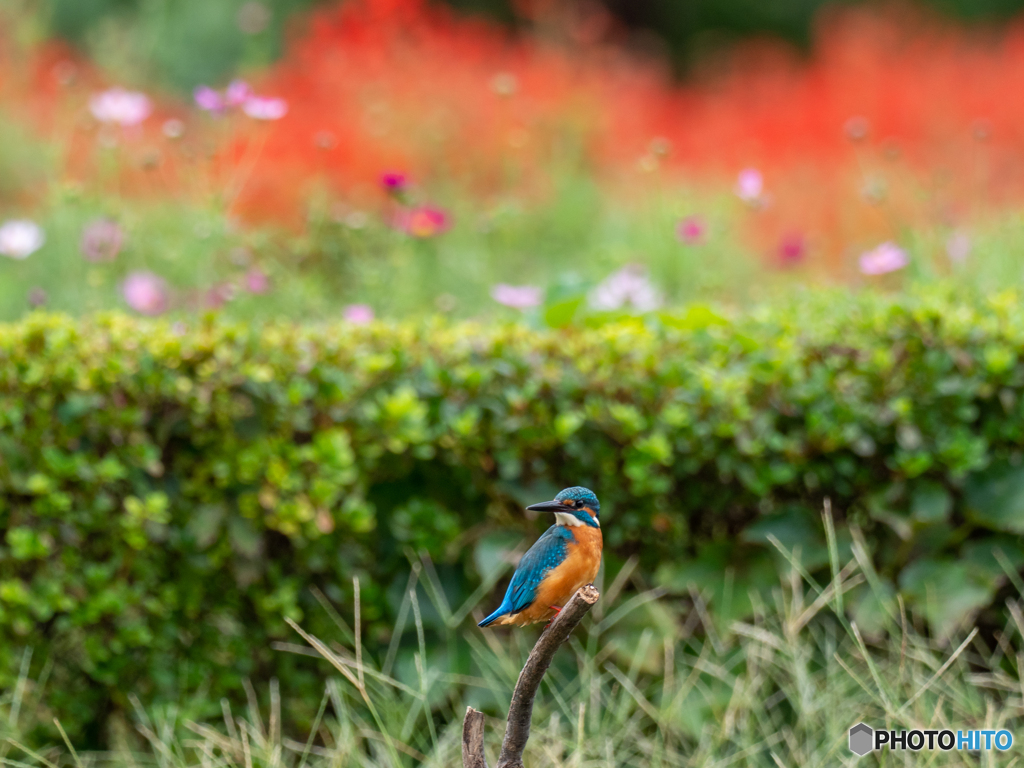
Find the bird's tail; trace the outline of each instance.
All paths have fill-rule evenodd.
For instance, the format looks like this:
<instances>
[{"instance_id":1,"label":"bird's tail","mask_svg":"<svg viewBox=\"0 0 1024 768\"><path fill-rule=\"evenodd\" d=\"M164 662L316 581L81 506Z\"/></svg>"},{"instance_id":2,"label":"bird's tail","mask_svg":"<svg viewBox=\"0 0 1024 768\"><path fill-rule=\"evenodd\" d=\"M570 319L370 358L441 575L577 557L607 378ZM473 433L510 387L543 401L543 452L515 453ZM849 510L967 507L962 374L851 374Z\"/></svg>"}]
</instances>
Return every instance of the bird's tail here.
<instances>
[{"instance_id":1,"label":"bird's tail","mask_svg":"<svg viewBox=\"0 0 1024 768\"><path fill-rule=\"evenodd\" d=\"M508 612L503 604L493 613L481 621L478 625L480 627L487 627L501 618Z\"/></svg>"}]
</instances>

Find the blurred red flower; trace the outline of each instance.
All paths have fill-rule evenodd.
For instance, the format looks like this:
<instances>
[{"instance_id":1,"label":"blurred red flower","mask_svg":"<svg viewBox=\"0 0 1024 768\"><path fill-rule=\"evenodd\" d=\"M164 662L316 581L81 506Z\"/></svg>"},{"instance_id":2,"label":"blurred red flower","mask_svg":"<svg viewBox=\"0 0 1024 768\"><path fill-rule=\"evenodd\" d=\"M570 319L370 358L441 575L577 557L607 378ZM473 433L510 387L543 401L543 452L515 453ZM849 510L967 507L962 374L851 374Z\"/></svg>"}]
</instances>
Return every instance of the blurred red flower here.
<instances>
[{"instance_id":1,"label":"blurred red flower","mask_svg":"<svg viewBox=\"0 0 1024 768\"><path fill-rule=\"evenodd\" d=\"M21 58L17 46L0 46L0 108L67 143L62 178L85 182L104 179L94 125L81 128L68 117L94 94L107 94L100 111L163 147L159 175L146 171L141 151L121 143L118 188L134 194L196 194L218 185L231 190L232 214L304 225L310 194L325 191L361 212L378 205L382 168L399 168L426 190L441 181L478 200L514 195L540 206L555 192L566 146L580 159L577 167L607 186L647 184L653 170L669 181L737 191L748 201L761 202L769 178L771 204L743 220L744 233L762 253L785 259L779 239L786 226L814 233L816 263L846 271L850 243L882 242L894 236L892 223L931 222L939 209L984 202L988 208L1024 200L1024 101L1006 96L1024 90L1024 19L997 28L963 28L924 12L868 7L833 9L820 17L810 54L804 57L781 43L758 41L738 45L715 66L699 65L685 84L676 83L666 63L636 58L607 35L608 24L582 22L564 45L466 17L426 0L353 0L315 10L283 60L246 84L232 84L221 97L265 121L186 127L172 109L153 101L154 121L139 94L109 91L101 75L66 48L50 43ZM425 208L407 210L405 232L431 238L450 223ZM210 157L197 184L196 157ZM254 93L284 94L288 101L258 97Z\"/></svg>"},{"instance_id":2,"label":"blurred red flower","mask_svg":"<svg viewBox=\"0 0 1024 768\"><path fill-rule=\"evenodd\" d=\"M801 234L797 233L787 233L781 238L778 248L778 256L780 264L785 267L794 266L801 263L804 259L806 255L807 246L805 237Z\"/></svg>"},{"instance_id":3,"label":"blurred red flower","mask_svg":"<svg viewBox=\"0 0 1024 768\"><path fill-rule=\"evenodd\" d=\"M427 205L401 211L398 215L398 228L410 235L417 238L424 239L434 237L441 234L449 229L451 225L451 216L442 209Z\"/></svg>"},{"instance_id":4,"label":"blurred red flower","mask_svg":"<svg viewBox=\"0 0 1024 768\"><path fill-rule=\"evenodd\" d=\"M689 245L696 245L703 242L706 232L706 225L703 219L698 216L689 216L679 222L676 229L678 239L682 242Z\"/></svg>"}]
</instances>

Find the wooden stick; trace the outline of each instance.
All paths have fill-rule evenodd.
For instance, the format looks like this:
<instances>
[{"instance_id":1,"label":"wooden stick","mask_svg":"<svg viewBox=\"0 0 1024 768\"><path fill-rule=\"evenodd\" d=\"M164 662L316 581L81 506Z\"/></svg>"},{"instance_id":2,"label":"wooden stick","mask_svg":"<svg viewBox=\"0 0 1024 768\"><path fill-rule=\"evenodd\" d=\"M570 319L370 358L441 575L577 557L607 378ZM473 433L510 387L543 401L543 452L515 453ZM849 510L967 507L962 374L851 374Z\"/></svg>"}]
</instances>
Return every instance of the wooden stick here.
<instances>
[{"instance_id":1,"label":"wooden stick","mask_svg":"<svg viewBox=\"0 0 1024 768\"><path fill-rule=\"evenodd\" d=\"M463 768L488 768L484 750L484 717L483 713L468 706L463 725L462 746Z\"/></svg>"},{"instance_id":2,"label":"wooden stick","mask_svg":"<svg viewBox=\"0 0 1024 768\"><path fill-rule=\"evenodd\" d=\"M520 675L511 700L505 734L497 768L523 768L522 755L529 737L535 695L556 651L601 596L592 584L580 589L561 610L535 644ZM463 768L487 768L483 746L483 714L469 707L464 721L463 736Z\"/></svg>"}]
</instances>

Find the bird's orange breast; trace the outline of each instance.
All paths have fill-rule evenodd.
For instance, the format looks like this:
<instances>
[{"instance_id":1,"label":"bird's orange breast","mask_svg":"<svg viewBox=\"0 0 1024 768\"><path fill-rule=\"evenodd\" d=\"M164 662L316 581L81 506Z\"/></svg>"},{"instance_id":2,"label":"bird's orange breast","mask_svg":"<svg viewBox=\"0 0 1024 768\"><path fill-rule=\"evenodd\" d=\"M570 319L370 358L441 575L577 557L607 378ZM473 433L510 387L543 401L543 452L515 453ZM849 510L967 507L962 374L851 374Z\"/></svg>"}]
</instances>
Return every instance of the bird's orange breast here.
<instances>
[{"instance_id":1,"label":"bird's orange breast","mask_svg":"<svg viewBox=\"0 0 1024 768\"><path fill-rule=\"evenodd\" d=\"M600 568L603 544L601 529L588 526L571 527L573 539L567 543L566 559L550 571L537 587L536 598L532 604L518 613L508 617L507 623L521 625L548 620L556 614L551 606L563 607L579 588L593 582Z\"/></svg>"}]
</instances>

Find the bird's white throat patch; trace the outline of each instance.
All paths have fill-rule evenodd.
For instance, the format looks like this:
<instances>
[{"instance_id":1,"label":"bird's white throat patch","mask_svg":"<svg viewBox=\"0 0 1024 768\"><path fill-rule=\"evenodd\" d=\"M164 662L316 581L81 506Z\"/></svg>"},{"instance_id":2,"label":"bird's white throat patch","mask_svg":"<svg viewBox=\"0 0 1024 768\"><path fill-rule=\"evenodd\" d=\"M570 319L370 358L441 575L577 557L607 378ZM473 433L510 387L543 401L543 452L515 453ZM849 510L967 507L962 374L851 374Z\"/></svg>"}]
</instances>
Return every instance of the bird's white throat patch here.
<instances>
[{"instance_id":1,"label":"bird's white throat patch","mask_svg":"<svg viewBox=\"0 0 1024 768\"><path fill-rule=\"evenodd\" d=\"M574 527L582 526L586 524L572 514L561 512L555 512L556 524ZM599 526L599 522L595 519L595 523Z\"/></svg>"}]
</instances>

